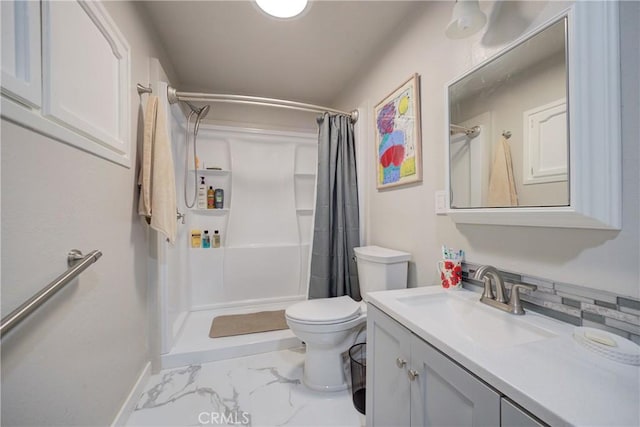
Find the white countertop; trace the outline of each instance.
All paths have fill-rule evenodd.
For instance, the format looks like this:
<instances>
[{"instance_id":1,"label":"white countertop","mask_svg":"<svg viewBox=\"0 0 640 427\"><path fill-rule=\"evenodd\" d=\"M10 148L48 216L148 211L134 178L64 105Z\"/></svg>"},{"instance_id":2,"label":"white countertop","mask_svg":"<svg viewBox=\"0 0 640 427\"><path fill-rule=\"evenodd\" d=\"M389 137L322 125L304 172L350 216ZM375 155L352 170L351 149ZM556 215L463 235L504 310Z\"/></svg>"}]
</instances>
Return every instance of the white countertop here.
<instances>
[{"instance_id":1,"label":"white countertop","mask_svg":"<svg viewBox=\"0 0 640 427\"><path fill-rule=\"evenodd\" d=\"M379 308L420 337L443 352L480 378L548 424L554 426L566 425L583 426L640 426L640 367L628 365L609 360L590 351L577 343L572 336L575 326L529 311L523 316L512 315L480 303L481 307L503 316L506 322L522 322L551 332L556 335L542 340L512 346L496 347L478 344L460 333L459 329L446 322L438 322L417 310L409 310L398 298L448 293L452 296L470 301L479 301L479 294L467 290L447 291L438 286L416 288L368 293L368 302Z\"/></svg>"}]
</instances>

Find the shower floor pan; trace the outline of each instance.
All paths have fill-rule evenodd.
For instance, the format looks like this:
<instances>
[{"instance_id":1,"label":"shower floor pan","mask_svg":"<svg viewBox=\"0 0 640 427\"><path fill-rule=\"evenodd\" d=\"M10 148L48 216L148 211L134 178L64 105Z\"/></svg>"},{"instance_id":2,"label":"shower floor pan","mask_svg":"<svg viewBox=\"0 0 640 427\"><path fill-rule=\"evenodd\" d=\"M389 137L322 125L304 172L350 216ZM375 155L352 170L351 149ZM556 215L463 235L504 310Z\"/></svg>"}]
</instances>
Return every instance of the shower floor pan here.
<instances>
[{"instance_id":1,"label":"shower floor pan","mask_svg":"<svg viewBox=\"0 0 640 427\"><path fill-rule=\"evenodd\" d=\"M273 304L249 307L238 307L231 309L193 311L188 314L176 343L169 353L161 354L161 369L168 369L178 367L246 356L262 353L300 347L302 343L289 329L242 335L218 338L209 338L209 331L214 317L219 315L240 314L262 311L286 309L292 302L281 304Z\"/></svg>"}]
</instances>

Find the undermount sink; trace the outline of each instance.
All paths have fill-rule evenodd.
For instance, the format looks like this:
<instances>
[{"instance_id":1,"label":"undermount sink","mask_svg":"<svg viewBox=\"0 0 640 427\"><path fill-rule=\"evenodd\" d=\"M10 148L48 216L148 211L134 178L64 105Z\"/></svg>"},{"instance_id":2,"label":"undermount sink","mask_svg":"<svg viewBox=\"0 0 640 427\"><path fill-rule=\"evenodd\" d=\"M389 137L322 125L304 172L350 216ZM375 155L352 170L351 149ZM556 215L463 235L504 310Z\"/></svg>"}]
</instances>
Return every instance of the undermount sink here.
<instances>
[{"instance_id":1,"label":"undermount sink","mask_svg":"<svg viewBox=\"0 0 640 427\"><path fill-rule=\"evenodd\" d=\"M555 337L556 334L528 323L517 316L502 312L482 304L476 299L472 299L468 297L456 296L451 293L438 293L425 295L397 298L398 302L419 313L420 318L453 328L452 332L457 333L478 344L487 347L505 347L514 346Z\"/></svg>"}]
</instances>

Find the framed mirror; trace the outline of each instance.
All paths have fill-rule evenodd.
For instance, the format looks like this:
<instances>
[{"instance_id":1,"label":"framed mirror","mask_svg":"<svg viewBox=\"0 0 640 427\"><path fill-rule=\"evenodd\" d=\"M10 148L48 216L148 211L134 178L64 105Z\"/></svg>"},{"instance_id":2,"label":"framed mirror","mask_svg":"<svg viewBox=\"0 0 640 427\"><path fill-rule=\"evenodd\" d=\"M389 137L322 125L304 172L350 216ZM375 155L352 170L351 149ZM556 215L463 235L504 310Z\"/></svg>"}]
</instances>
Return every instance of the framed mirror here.
<instances>
[{"instance_id":1,"label":"framed mirror","mask_svg":"<svg viewBox=\"0 0 640 427\"><path fill-rule=\"evenodd\" d=\"M577 2L567 10L514 42L496 55L473 68L447 85L446 178L449 201L448 213L456 222L467 223L587 228L620 228L620 181L621 177L618 28L617 5L606 2Z\"/></svg>"},{"instance_id":2,"label":"framed mirror","mask_svg":"<svg viewBox=\"0 0 640 427\"><path fill-rule=\"evenodd\" d=\"M566 16L452 84L448 86L450 135L449 142L449 171L451 207L456 208L569 206L569 184L568 177L569 145L567 103L568 95L566 45Z\"/></svg>"}]
</instances>

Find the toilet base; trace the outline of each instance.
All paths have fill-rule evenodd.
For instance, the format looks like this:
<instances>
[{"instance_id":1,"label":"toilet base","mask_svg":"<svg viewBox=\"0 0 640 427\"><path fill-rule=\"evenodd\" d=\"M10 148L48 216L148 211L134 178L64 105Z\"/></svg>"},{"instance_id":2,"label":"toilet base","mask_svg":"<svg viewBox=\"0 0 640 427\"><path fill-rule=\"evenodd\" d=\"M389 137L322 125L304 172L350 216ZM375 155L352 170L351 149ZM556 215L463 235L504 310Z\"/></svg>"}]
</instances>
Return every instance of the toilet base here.
<instances>
[{"instance_id":1,"label":"toilet base","mask_svg":"<svg viewBox=\"0 0 640 427\"><path fill-rule=\"evenodd\" d=\"M324 392L337 392L345 390L348 386L346 382L342 385L338 386L333 386L319 385L311 383L309 383L307 379L303 377L302 383L308 388L312 390Z\"/></svg>"},{"instance_id":2,"label":"toilet base","mask_svg":"<svg viewBox=\"0 0 640 427\"><path fill-rule=\"evenodd\" d=\"M344 364L342 358L342 353L347 350L340 348L315 348L307 343L305 359L303 371L303 381L304 385L313 390L319 391L332 392L345 390L348 387L344 370Z\"/></svg>"},{"instance_id":3,"label":"toilet base","mask_svg":"<svg viewBox=\"0 0 640 427\"><path fill-rule=\"evenodd\" d=\"M329 392L345 390L348 386L345 371L346 361L343 361L343 355L354 342L357 336L366 326L366 314L361 312L359 316L344 322L325 324L304 323L286 316L287 323L294 334L306 344L306 351L303 372L303 384L311 390Z\"/></svg>"}]
</instances>

